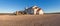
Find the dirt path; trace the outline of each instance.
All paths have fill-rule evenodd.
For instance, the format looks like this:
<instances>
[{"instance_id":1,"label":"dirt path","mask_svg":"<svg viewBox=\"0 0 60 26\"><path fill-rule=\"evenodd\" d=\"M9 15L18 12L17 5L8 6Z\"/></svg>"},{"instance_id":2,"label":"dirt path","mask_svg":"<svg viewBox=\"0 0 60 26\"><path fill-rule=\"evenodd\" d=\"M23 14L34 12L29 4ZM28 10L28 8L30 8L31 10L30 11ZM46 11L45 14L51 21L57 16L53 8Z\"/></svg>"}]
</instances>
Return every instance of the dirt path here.
<instances>
[{"instance_id":1,"label":"dirt path","mask_svg":"<svg viewBox=\"0 0 60 26\"><path fill-rule=\"evenodd\" d=\"M60 26L60 14L49 14L45 15L17 15L19 16L11 15L0 15L0 26Z\"/></svg>"}]
</instances>

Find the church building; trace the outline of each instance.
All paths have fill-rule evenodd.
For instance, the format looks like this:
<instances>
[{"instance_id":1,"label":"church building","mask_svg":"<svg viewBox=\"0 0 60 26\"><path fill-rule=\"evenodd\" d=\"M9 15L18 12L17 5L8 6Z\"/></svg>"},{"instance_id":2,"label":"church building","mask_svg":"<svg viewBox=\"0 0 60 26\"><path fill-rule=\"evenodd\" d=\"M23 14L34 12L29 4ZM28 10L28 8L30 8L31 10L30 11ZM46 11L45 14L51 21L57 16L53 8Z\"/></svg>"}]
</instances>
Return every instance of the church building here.
<instances>
[{"instance_id":1,"label":"church building","mask_svg":"<svg viewBox=\"0 0 60 26\"><path fill-rule=\"evenodd\" d=\"M24 11L28 14L32 14L37 15L35 14L41 15L45 14L44 13L42 9L36 6L32 6L34 7L26 8Z\"/></svg>"}]
</instances>

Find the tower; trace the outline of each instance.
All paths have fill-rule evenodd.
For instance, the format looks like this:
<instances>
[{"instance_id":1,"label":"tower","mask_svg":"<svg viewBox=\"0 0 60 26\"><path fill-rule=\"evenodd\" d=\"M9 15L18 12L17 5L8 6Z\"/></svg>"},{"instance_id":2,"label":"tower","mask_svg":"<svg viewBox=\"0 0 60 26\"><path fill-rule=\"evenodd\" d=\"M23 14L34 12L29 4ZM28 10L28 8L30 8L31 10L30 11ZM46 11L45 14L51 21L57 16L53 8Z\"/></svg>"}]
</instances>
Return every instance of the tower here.
<instances>
[{"instance_id":1,"label":"tower","mask_svg":"<svg viewBox=\"0 0 60 26\"><path fill-rule=\"evenodd\" d=\"M34 6L32 7L34 11L34 15L39 14L39 15L43 15L43 10L40 8L36 6Z\"/></svg>"}]
</instances>

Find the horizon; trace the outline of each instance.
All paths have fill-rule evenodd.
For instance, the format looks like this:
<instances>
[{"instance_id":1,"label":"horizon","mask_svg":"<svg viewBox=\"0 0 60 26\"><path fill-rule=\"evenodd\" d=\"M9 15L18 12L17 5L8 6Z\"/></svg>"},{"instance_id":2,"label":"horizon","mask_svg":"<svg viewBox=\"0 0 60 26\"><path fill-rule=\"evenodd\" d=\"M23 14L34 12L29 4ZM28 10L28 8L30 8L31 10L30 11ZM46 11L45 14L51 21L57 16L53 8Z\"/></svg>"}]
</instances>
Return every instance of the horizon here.
<instances>
[{"instance_id":1,"label":"horizon","mask_svg":"<svg viewBox=\"0 0 60 26\"><path fill-rule=\"evenodd\" d=\"M0 13L12 13L16 11L19 11L24 10L25 7L29 7L28 8L35 5L41 8L43 8L41 9L45 12L43 13L49 13L60 12L60 0L0 0Z\"/></svg>"}]
</instances>

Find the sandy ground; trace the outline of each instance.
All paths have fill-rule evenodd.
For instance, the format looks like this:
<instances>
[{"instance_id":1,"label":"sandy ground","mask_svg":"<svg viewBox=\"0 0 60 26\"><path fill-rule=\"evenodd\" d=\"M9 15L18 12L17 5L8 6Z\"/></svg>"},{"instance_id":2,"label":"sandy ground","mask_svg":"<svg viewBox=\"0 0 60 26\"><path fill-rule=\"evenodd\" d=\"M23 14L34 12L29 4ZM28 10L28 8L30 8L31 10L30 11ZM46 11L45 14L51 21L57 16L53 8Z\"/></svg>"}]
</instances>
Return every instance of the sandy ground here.
<instances>
[{"instance_id":1,"label":"sandy ground","mask_svg":"<svg viewBox=\"0 0 60 26\"><path fill-rule=\"evenodd\" d=\"M60 26L60 14L47 14L43 15L17 15L19 16L13 15L0 15L0 26Z\"/></svg>"}]
</instances>

